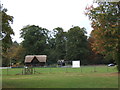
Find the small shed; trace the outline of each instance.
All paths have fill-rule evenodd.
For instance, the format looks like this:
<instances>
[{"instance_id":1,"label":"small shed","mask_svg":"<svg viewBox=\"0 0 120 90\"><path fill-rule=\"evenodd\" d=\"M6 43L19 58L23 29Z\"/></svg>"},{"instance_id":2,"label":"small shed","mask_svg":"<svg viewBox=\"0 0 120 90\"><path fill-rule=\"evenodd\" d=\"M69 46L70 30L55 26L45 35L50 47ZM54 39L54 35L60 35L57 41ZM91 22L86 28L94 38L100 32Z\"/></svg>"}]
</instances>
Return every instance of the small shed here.
<instances>
[{"instance_id":1,"label":"small shed","mask_svg":"<svg viewBox=\"0 0 120 90\"><path fill-rule=\"evenodd\" d=\"M72 61L72 67L75 68L79 68L80 66L80 61Z\"/></svg>"},{"instance_id":2,"label":"small shed","mask_svg":"<svg viewBox=\"0 0 120 90\"><path fill-rule=\"evenodd\" d=\"M27 55L25 58L25 65L28 66L44 66L46 62L47 56L45 55Z\"/></svg>"}]
</instances>

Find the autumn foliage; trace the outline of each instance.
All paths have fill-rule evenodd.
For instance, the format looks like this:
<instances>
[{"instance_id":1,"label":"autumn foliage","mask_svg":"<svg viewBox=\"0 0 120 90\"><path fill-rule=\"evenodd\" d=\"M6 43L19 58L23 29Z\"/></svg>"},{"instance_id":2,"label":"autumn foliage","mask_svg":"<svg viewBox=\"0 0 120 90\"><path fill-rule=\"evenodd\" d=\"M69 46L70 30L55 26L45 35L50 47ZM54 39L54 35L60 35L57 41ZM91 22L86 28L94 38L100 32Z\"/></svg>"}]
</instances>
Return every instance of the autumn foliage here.
<instances>
[{"instance_id":1,"label":"autumn foliage","mask_svg":"<svg viewBox=\"0 0 120 90\"><path fill-rule=\"evenodd\" d=\"M120 6L119 8L120 2L113 2L115 3L111 2L111 3L102 2L97 4L99 5L95 8L92 6L91 6L88 8L86 8L86 12L85 13L89 18L92 22L91 25L93 29L92 33L91 31L91 36L94 40L94 42L92 44L92 50L96 52L96 53L100 53L104 55L105 55L105 57L113 56L112 57L112 59L116 62L118 67L118 71L120 71L120 57L119 59L120 53L120 45L119 47L120 41L120 33L119 29L120 25L119 19L120 21Z\"/></svg>"}]
</instances>

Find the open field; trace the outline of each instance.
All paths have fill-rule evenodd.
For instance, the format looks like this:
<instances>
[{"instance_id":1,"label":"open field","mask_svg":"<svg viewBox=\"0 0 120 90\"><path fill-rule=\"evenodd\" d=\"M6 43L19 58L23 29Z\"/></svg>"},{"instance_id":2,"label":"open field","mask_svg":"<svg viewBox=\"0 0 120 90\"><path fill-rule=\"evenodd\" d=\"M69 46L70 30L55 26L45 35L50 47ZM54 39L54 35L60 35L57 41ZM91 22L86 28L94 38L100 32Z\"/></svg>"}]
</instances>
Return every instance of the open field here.
<instances>
[{"instance_id":1,"label":"open field","mask_svg":"<svg viewBox=\"0 0 120 90\"><path fill-rule=\"evenodd\" d=\"M8 69L3 69L3 88L118 88L118 74L116 69L114 68L116 67L99 66L83 66L80 68L35 68L35 74L31 75L21 75L22 71L22 68L18 68Z\"/></svg>"}]
</instances>

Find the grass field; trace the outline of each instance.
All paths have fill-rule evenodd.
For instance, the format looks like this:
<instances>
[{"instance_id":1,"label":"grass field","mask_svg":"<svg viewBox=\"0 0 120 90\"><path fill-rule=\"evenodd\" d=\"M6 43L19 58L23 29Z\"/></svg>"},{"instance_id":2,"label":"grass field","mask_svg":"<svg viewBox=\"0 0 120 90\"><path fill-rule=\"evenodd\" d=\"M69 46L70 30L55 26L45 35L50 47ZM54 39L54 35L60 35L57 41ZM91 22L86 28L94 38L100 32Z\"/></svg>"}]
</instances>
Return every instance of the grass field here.
<instances>
[{"instance_id":1,"label":"grass field","mask_svg":"<svg viewBox=\"0 0 120 90\"><path fill-rule=\"evenodd\" d=\"M114 67L100 66L92 67L94 66L83 66L80 68L35 68L36 73L31 75L21 75L23 69L21 68L5 69L4 68L2 74L3 76L3 84L2 82L3 88L118 88L118 75L117 71Z\"/></svg>"}]
</instances>

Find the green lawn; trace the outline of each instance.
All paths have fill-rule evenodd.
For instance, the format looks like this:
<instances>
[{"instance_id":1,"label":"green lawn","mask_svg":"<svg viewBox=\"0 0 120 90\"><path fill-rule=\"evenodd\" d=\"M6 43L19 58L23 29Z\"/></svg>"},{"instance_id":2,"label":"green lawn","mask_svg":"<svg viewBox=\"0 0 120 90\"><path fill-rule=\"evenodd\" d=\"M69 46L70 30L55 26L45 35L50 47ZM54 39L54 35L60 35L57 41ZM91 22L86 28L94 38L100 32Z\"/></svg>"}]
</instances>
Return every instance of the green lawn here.
<instances>
[{"instance_id":1,"label":"green lawn","mask_svg":"<svg viewBox=\"0 0 120 90\"><path fill-rule=\"evenodd\" d=\"M6 68L5 70L4 68L3 72L3 84L2 82L3 88L118 88L118 76L117 71L114 67L98 66L95 67L91 66L83 66L80 68L35 68L36 72L35 74L31 75L18 75L22 73L22 68L8 69L8 72Z\"/></svg>"}]
</instances>

